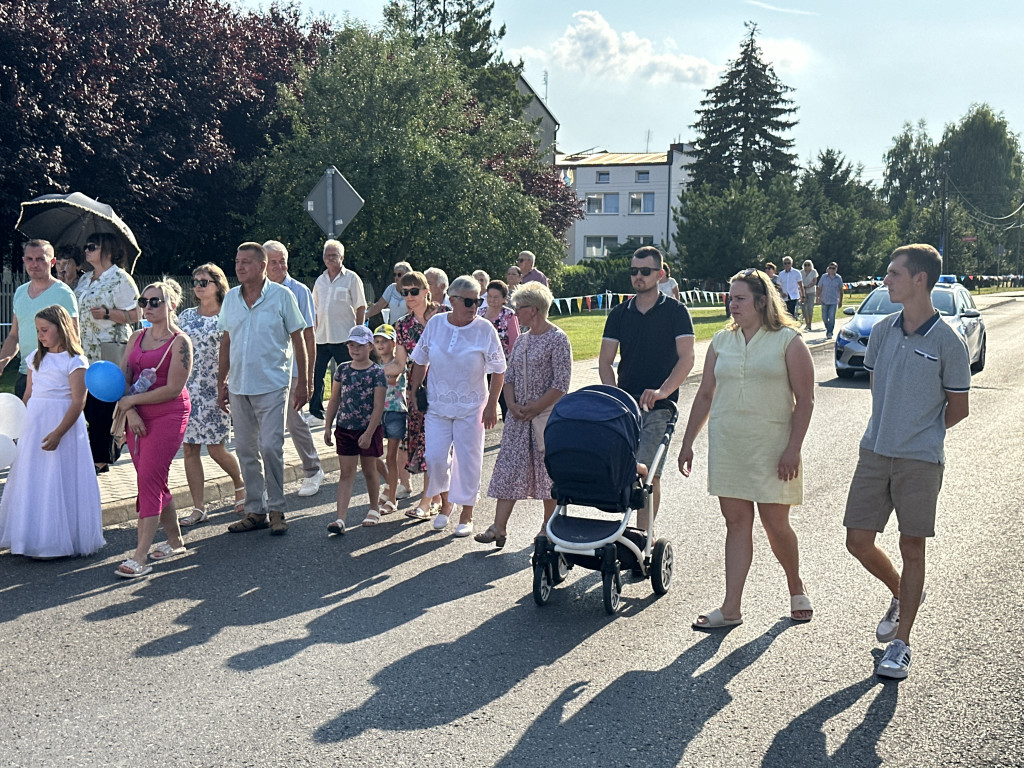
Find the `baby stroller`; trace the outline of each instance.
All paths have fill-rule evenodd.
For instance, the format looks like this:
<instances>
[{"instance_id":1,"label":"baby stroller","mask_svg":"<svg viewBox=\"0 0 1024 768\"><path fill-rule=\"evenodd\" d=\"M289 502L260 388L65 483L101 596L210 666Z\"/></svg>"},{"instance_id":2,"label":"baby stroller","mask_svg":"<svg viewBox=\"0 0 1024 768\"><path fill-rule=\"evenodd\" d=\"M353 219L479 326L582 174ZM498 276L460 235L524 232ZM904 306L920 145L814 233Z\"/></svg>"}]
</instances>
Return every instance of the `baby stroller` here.
<instances>
[{"instance_id":1,"label":"baby stroller","mask_svg":"<svg viewBox=\"0 0 1024 768\"><path fill-rule=\"evenodd\" d=\"M533 596L537 605L545 605L554 586L564 581L568 571L576 565L602 573L605 611L613 615L620 606L624 570L641 579L650 578L654 591L660 596L669 590L673 569L672 545L666 538L654 541L652 487L638 476L636 458L641 432L641 415L637 403L625 391L608 385L594 385L564 396L553 408L544 433L546 467L553 482L552 495L558 504L546 527L545 534L537 537L533 559ZM650 479L668 447L679 412L671 402L672 415L648 473ZM629 525L632 512L646 507L650 523L646 531ZM570 504L606 514L601 518L569 515Z\"/></svg>"}]
</instances>

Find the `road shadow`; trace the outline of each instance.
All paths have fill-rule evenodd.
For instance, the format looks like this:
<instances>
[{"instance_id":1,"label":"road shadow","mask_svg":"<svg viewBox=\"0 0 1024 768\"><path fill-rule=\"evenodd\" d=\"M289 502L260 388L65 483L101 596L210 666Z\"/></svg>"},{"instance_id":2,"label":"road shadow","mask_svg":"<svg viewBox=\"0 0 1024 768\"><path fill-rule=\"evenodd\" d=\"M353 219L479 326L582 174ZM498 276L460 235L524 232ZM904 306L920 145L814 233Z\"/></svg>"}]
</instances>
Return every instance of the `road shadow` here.
<instances>
[{"instance_id":1,"label":"road shadow","mask_svg":"<svg viewBox=\"0 0 1024 768\"><path fill-rule=\"evenodd\" d=\"M882 765L883 761L877 752L878 743L896 712L899 685L894 682L883 682L873 674L867 678L825 697L791 722L787 727L777 733L762 761L762 768L809 768L826 765L856 765L860 768L871 768ZM828 753L825 724L854 705L862 698L878 688L878 693L868 707L862 722L852 729L844 741L832 755ZM876 664L883 652L875 650Z\"/></svg>"},{"instance_id":2,"label":"road shadow","mask_svg":"<svg viewBox=\"0 0 1024 768\"><path fill-rule=\"evenodd\" d=\"M837 377L824 381L816 382L818 387L827 388L834 388L860 390L870 390L870 378L867 374L863 375L858 374L851 378L843 378Z\"/></svg>"},{"instance_id":3,"label":"road shadow","mask_svg":"<svg viewBox=\"0 0 1024 768\"><path fill-rule=\"evenodd\" d=\"M602 690L576 712L566 717L573 701L587 690L588 681L581 681L567 687L530 726L519 741L496 765L508 767L539 764L551 760L553 748L557 748L557 754L578 764L603 765L622 764L673 767L681 763L688 746L710 720L733 700L727 686L735 677L752 665L769 649L773 641L792 624L788 619L779 621L763 634L731 652L711 667L697 674L697 670L710 662L719 650L727 632L706 633L667 667L659 670L633 670L624 674ZM738 756L723 754L721 765L737 764Z\"/></svg>"}]
</instances>

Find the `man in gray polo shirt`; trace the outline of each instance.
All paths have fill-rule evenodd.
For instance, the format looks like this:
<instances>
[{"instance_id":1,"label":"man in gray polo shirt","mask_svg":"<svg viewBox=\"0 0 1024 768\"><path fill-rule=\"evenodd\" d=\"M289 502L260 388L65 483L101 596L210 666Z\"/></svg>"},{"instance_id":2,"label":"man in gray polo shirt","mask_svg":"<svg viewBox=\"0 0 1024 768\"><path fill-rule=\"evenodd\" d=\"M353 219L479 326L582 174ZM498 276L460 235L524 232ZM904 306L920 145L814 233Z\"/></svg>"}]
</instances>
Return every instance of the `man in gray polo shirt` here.
<instances>
[{"instance_id":1,"label":"man in gray polo shirt","mask_svg":"<svg viewBox=\"0 0 1024 768\"><path fill-rule=\"evenodd\" d=\"M970 365L965 342L940 316L931 303L931 291L941 271L941 257L932 246L917 244L900 247L893 252L884 282L894 303L902 303L903 311L882 319L871 330L864 365L871 374L872 414L860 446L859 460L848 496L845 517L848 550L893 593L890 605L876 631L876 639L889 644L875 672L881 677L906 678L911 661L909 642L911 628L924 596L926 538L933 536L938 494L942 485L945 431L967 417L969 411ZM895 507L899 528L903 570L901 575L875 541Z\"/></svg>"}]
</instances>

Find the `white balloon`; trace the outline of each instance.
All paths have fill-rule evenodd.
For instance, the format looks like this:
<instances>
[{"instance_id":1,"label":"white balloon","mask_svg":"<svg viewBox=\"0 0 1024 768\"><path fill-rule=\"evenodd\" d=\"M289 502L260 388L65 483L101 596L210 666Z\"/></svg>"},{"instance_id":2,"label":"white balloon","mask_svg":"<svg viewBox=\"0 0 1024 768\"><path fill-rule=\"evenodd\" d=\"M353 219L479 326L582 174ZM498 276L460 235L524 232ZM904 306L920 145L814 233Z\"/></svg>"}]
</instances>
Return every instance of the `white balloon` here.
<instances>
[{"instance_id":1,"label":"white balloon","mask_svg":"<svg viewBox=\"0 0 1024 768\"><path fill-rule=\"evenodd\" d=\"M21 400L11 393L0 393L0 435L5 435L10 438L15 439L20 438L23 431L26 411L26 406Z\"/></svg>"},{"instance_id":2,"label":"white balloon","mask_svg":"<svg viewBox=\"0 0 1024 768\"><path fill-rule=\"evenodd\" d=\"M10 466L16 458L17 452L17 447L13 440L8 436L0 434L0 469L4 469Z\"/></svg>"}]
</instances>

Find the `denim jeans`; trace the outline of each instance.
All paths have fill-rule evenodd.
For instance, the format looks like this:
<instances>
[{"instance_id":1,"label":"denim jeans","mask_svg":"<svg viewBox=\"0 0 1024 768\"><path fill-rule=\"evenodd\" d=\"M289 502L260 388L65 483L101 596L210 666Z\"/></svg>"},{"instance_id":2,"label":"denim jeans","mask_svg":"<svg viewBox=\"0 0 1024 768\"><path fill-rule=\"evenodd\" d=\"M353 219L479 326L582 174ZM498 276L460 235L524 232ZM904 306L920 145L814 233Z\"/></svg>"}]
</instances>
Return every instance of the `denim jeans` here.
<instances>
[{"instance_id":1,"label":"denim jeans","mask_svg":"<svg viewBox=\"0 0 1024 768\"><path fill-rule=\"evenodd\" d=\"M825 325L827 336L832 336L834 328L837 309L839 305L835 304L823 304L821 306L821 313L823 321Z\"/></svg>"}]
</instances>

